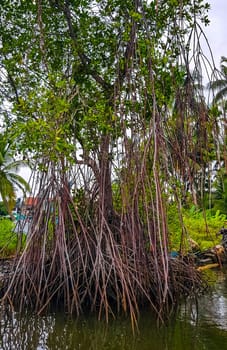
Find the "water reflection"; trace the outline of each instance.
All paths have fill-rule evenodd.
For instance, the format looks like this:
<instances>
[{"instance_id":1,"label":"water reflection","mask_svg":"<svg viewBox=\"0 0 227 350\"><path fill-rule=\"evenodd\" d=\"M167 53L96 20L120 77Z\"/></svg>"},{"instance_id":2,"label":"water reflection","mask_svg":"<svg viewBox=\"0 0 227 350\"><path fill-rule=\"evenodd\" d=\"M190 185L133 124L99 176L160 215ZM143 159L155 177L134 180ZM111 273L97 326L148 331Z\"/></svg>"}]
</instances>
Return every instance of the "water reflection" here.
<instances>
[{"instance_id":1,"label":"water reflection","mask_svg":"<svg viewBox=\"0 0 227 350\"><path fill-rule=\"evenodd\" d=\"M212 272L211 277L213 285L213 290L209 293L199 299L198 311L194 303L187 303L186 307L182 307L178 317L173 319L167 326L157 329L154 318L153 320L149 313L144 313L141 317L139 325L140 329L140 333L133 337L130 322L130 320L120 319L113 321L107 326L105 322L96 322L95 318L77 319L61 314L52 314L47 316L39 317L27 314L20 317L17 313L2 312L1 316L0 331L0 349L7 350L57 350L61 349L68 350L141 350L214 350L225 349L223 344L227 344L227 273L219 271L218 273Z\"/></svg>"},{"instance_id":2,"label":"water reflection","mask_svg":"<svg viewBox=\"0 0 227 350\"><path fill-rule=\"evenodd\" d=\"M185 309L182 306L181 313L181 317L183 316L188 319L191 324L199 326L203 325L210 326L214 326L223 330L227 331L227 270L209 270L209 277L211 290L204 295L200 297L197 304L193 301L188 303Z\"/></svg>"}]
</instances>

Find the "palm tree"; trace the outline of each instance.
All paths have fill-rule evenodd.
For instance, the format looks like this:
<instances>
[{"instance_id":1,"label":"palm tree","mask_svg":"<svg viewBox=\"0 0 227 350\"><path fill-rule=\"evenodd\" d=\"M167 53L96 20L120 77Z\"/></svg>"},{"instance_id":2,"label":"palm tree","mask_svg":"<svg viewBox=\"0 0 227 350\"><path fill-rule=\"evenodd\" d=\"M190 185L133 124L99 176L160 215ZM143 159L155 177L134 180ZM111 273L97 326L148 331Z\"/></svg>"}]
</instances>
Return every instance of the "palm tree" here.
<instances>
[{"instance_id":1,"label":"palm tree","mask_svg":"<svg viewBox=\"0 0 227 350\"><path fill-rule=\"evenodd\" d=\"M213 81L208 84L208 88L213 91L216 92L213 99L212 103L215 108L217 107L217 112L221 114L220 122L222 123L223 135L222 145L223 149L223 158L225 166L225 171L227 175L227 57L222 56L221 58L220 71L220 76Z\"/></svg>"},{"instance_id":2,"label":"palm tree","mask_svg":"<svg viewBox=\"0 0 227 350\"><path fill-rule=\"evenodd\" d=\"M19 188L24 194L31 189L30 188L27 182L21 176L17 174L18 170L23 166L27 165L27 162L23 160L17 160L13 157L13 153L10 142L7 139L4 134L0 134L0 193L2 200L8 211L10 215L14 207L16 199L16 188Z\"/></svg>"},{"instance_id":3,"label":"palm tree","mask_svg":"<svg viewBox=\"0 0 227 350\"><path fill-rule=\"evenodd\" d=\"M217 92L216 93L213 100L213 103L217 103L227 98L227 58L223 56L221 57L220 74L220 78L213 81L208 84L208 88L213 90Z\"/></svg>"}]
</instances>

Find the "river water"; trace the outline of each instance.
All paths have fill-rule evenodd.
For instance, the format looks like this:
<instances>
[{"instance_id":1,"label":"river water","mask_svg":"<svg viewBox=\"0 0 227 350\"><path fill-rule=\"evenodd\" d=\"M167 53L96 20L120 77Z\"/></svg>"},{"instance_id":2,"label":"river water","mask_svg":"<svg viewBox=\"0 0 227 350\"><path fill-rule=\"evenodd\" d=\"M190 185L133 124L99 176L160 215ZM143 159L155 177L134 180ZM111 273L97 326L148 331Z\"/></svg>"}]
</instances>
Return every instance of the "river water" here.
<instances>
[{"instance_id":1,"label":"river water","mask_svg":"<svg viewBox=\"0 0 227 350\"><path fill-rule=\"evenodd\" d=\"M111 321L107 326L104 321L97 322L95 318L90 317L82 319L78 319L58 313L48 315L40 317L32 315L19 315L16 313L1 313L0 338L0 349L9 350L78 350L172 350L227 350L227 270L220 271L209 271L208 276L211 282L211 290L199 298L198 303L198 309L193 301L188 301L186 305L182 305L176 317L171 320L168 325L157 328L156 322L151 316L149 312L141 314L139 325L140 331L133 336L130 321L125 318Z\"/></svg>"}]
</instances>

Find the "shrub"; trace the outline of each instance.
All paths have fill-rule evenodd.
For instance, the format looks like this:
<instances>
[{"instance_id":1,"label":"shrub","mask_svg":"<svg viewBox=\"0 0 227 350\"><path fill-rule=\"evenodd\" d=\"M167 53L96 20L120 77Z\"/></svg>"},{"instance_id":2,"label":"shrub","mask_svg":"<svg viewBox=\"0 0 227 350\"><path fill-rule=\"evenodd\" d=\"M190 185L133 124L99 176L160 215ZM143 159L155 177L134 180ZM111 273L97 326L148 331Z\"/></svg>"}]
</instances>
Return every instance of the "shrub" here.
<instances>
[{"instance_id":1,"label":"shrub","mask_svg":"<svg viewBox=\"0 0 227 350\"><path fill-rule=\"evenodd\" d=\"M221 228L225 226L226 220L226 215L222 214L218 211L214 214L208 210L205 212L193 206L189 209L182 209L182 217L185 228L186 234L185 238L186 246L186 250L190 250L190 245L188 242L189 239L193 239L199 246L199 250L205 250L214 246L220 243L220 236L217 238L217 234ZM181 235L182 231L178 213L176 207L172 206L169 211L168 220L168 225L170 234L171 246L171 250L180 250Z\"/></svg>"}]
</instances>

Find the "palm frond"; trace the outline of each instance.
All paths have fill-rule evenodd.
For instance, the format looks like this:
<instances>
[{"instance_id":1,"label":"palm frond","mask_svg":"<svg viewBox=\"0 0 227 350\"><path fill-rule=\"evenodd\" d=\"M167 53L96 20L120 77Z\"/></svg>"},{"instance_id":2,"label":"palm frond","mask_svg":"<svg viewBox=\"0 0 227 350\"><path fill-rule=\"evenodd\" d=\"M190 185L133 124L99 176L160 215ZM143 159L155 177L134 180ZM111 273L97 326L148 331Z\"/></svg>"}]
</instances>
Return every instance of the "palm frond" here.
<instances>
[{"instance_id":1,"label":"palm frond","mask_svg":"<svg viewBox=\"0 0 227 350\"><path fill-rule=\"evenodd\" d=\"M227 97L227 86L221 90L216 94L214 98L214 102L218 102Z\"/></svg>"},{"instance_id":2,"label":"palm frond","mask_svg":"<svg viewBox=\"0 0 227 350\"><path fill-rule=\"evenodd\" d=\"M2 197L3 202L7 209L10 214L15 204L16 196L14 185L3 172L0 172L0 193Z\"/></svg>"},{"instance_id":3,"label":"palm frond","mask_svg":"<svg viewBox=\"0 0 227 350\"><path fill-rule=\"evenodd\" d=\"M223 88L227 86L227 80L225 79L220 79L213 81L208 84L208 89L214 90L218 90Z\"/></svg>"},{"instance_id":4,"label":"palm frond","mask_svg":"<svg viewBox=\"0 0 227 350\"><path fill-rule=\"evenodd\" d=\"M18 160L14 161L9 162L11 163L5 164L4 170L6 171L10 171L12 170L16 172L20 170L22 167L27 166L28 166L28 162L25 160Z\"/></svg>"},{"instance_id":5,"label":"palm frond","mask_svg":"<svg viewBox=\"0 0 227 350\"><path fill-rule=\"evenodd\" d=\"M26 180L21 176L15 173L9 173L8 176L12 182L16 184L22 191L23 189L23 192L28 192L30 191L30 187Z\"/></svg>"},{"instance_id":6,"label":"palm frond","mask_svg":"<svg viewBox=\"0 0 227 350\"><path fill-rule=\"evenodd\" d=\"M5 134L0 134L0 194L5 205L10 214L15 204L16 196L16 186L23 191L23 193L30 191L30 188L27 182L23 178L23 177L17 174L20 168L28 165L28 162L24 160L15 160L13 157L13 153L10 147L10 143L7 138Z\"/></svg>"}]
</instances>

